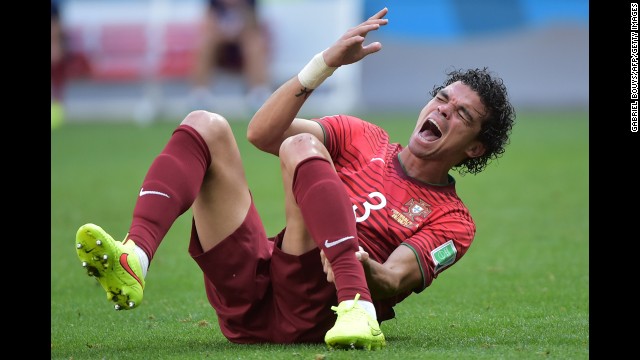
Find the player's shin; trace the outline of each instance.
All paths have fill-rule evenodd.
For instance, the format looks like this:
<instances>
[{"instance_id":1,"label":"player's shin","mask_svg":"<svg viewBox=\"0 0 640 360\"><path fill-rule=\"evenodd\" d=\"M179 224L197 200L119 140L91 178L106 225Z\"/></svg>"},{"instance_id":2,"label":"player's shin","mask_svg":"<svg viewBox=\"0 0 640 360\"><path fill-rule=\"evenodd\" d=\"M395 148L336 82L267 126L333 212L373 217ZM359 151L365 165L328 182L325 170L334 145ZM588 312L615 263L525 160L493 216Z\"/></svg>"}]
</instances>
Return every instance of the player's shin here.
<instances>
[{"instance_id":1,"label":"player's shin","mask_svg":"<svg viewBox=\"0 0 640 360\"><path fill-rule=\"evenodd\" d=\"M305 222L305 226L320 249L323 250L332 267L339 301L352 300L359 292L363 301L370 301L371 297L366 282L366 278L362 266L354 255L358 248L358 243L356 225L351 203L340 179L331 165L326 159L319 157L312 157L300 163L296 168L293 181L293 192Z\"/></svg>"}]
</instances>

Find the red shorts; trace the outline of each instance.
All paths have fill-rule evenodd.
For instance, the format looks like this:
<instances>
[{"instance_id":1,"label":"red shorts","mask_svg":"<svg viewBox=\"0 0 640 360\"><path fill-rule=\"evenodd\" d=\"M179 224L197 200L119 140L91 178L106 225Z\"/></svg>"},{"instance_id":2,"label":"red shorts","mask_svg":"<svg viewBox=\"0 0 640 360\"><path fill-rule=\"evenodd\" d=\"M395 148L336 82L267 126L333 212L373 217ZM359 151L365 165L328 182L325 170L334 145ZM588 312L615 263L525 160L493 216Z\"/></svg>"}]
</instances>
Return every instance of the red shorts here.
<instances>
[{"instance_id":1,"label":"red shorts","mask_svg":"<svg viewBox=\"0 0 640 360\"><path fill-rule=\"evenodd\" d=\"M324 334L335 324L336 316L330 307L337 304L335 285L327 282L322 266L318 248L300 256L289 255L280 250L283 232L272 238L268 238L256 208L252 202L244 222L232 234L206 253L202 250L194 224L192 230L189 253L203 271L206 294L217 315L220 328L226 338L235 343L315 343L324 341Z\"/></svg>"}]
</instances>

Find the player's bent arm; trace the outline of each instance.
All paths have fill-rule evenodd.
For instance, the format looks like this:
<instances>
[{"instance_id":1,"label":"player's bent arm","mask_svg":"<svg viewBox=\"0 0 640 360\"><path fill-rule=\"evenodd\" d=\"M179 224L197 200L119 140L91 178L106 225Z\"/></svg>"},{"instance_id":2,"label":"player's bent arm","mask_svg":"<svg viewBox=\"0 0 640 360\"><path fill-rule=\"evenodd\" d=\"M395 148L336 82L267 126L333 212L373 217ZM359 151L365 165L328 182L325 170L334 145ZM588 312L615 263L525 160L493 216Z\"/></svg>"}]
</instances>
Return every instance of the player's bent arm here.
<instances>
[{"instance_id":1,"label":"player's bent arm","mask_svg":"<svg viewBox=\"0 0 640 360\"><path fill-rule=\"evenodd\" d=\"M405 246L400 246L391 253L389 257L384 263L380 263L369 258L367 252L361 252L361 258L371 293L374 299L383 299L413 290L421 286L423 280L418 261L413 251Z\"/></svg>"},{"instance_id":2,"label":"player's bent arm","mask_svg":"<svg viewBox=\"0 0 640 360\"><path fill-rule=\"evenodd\" d=\"M311 133L323 142L323 133L320 125L313 125L310 121L294 120L306 100L319 85L339 67L354 63L373 53L378 52L382 47L381 42L374 42L367 45L363 45L365 37L369 32L374 31L387 24L388 20L383 18L388 12L387 8L384 8L361 24L349 29L330 47L315 55L307 65L295 76L280 86L254 115L249 124L247 131L247 140L259 149L277 156L282 141L292 135L304 132Z\"/></svg>"},{"instance_id":3,"label":"player's bent arm","mask_svg":"<svg viewBox=\"0 0 640 360\"><path fill-rule=\"evenodd\" d=\"M298 118L296 116L299 111L311 92L306 90L299 81L297 75L281 86L269 97L261 108L255 113L250 122L247 129L247 137L248 141L259 149L277 156L281 144L287 137L301 133L310 133L315 136L321 141L324 141L324 135L321 126L314 121Z\"/></svg>"}]
</instances>

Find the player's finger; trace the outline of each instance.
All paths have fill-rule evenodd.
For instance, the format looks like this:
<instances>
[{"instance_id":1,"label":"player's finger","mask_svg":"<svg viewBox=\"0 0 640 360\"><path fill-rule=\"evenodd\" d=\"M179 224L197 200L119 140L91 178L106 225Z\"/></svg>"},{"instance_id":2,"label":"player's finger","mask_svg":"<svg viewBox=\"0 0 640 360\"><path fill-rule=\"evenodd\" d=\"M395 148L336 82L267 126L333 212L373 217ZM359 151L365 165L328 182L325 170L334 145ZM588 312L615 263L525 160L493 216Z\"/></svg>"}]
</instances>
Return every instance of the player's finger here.
<instances>
[{"instance_id":1,"label":"player's finger","mask_svg":"<svg viewBox=\"0 0 640 360\"><path fill-rule=\"evenodd\" d=\"M379 51L382 49L382 44L379 42L374 42L362 47L365 54L365 56Z\"/></svg>"},{"instance_id":2,"label":"player's finger","mask_svg":"<svg viewBox=\"0 0 640 360\"><path fill-rule=\"evenodd\" d=\"M327 281L332 282L334 278L332 269L330 265L329 266L328 261L327 261L323 263L323 271L324 271L326 275Z\"/></svg>"},{"instance_id":3,"label":"player's finger","mask_svg":"<svg viewBox=\"0 0 640 360\"><path fill-rule=\"evenodd\" d=\"M387 24L381 23L379 22L383 20L377 20L377 22L373 23L365 23L357 26L349 31L354 35L358 35L365 36L369 33L376 30L380 29L380 27L385 25Z\"/></svg>"},{"instance_id":4,"label":"player's finger","mask_svg":"<svg viewBox=\"0 0 640 360\"><path fill-rule=\"evenodd\" d=\"M359 45L363 43L365 39L364 37L359 35L355 35L355 36L345 39L341 44L343 46L347 48L351 48L357 45Z\"/></svg>"},{"instance_id":5,"label":"player's finger","mask_svg":"<svg viewBox=\"0 0 640 360\"><path fill-rule=\"evenodd\" d=\"M389 8L385 7L379 11L368 19L380 19L385 16L388 12L388 9Z\"/></svg>"},{"instance_id":6,"label":"player's finger","mask_svg":"<svg viewBox=\"0 0 640 360\"><path fill-rule=\"evenodd\" d=\"M369 254L360 246L358 251L356 253L356 259L362 262L367 261L369 258Z\"/></svg>"},{"instance_id":7,"label":"player's finger","mask_svg":"<svg viewBox=\"0 0 640 360\"><path fill-rule=\"evenodd\" d=\"M364 23L353 28L346 32L342 37L346 39L359 35L365 37L369 32L377 30L385 23L380 23L381 20L379 20L375 23Z\"/></svg>"}]
</instances>

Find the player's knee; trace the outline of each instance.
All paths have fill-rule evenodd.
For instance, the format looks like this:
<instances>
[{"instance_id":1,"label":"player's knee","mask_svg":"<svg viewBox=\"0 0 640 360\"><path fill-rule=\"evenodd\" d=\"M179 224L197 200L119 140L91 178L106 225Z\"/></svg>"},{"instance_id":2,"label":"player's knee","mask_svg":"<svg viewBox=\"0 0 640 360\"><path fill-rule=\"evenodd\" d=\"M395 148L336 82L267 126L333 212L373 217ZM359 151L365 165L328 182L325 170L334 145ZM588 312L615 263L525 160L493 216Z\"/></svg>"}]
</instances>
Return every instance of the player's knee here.
<instances>
[{"instance_id":1,"label":"player's knee","mask_svg":"<svg viewBox=\"0 0 640 360\"><path fill-rule=\"evenodd\" d=\"M223 143L230 138L233 138L233 134L228 120L223 116L219 114L202 110L196 110L189 113L182 122L183 125L187 125L193 128L210 144Z\"/></svg>"},{"instance_id":2,"label":"player's knee","mask_svg":"<svg viewBox=\"0 0 640 360\"><path fill-rule=\"evenodd\" d=\"M279 151L279 156L281 160L289 163L293 162L294 163L300 162L309 157L323 157L329 159L329 155L324 146L316 137L308 133L301 133L289 137L282 142Z\"/></svg>"},{"instance_id":3,"label":"player's knee","mask_svg":"<svg viewBox=\"0 0 640 360\"><path fill-rule=\"evenodd\" d=\"M295 173L298 165L312 158L322 158L332 164L332 160L327 150L320 140L311 134L307 133L302 133L300 134L294 135L284 140L279 149L279 156L282 167L289 170L292 177L295 177Z\"/></svg>"}]
</instances>

